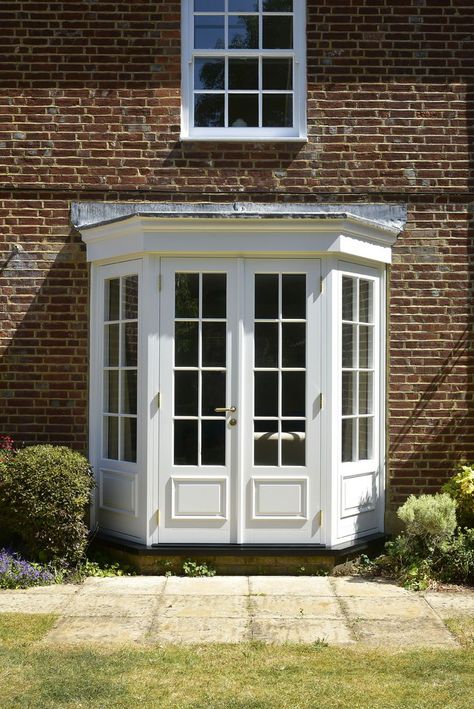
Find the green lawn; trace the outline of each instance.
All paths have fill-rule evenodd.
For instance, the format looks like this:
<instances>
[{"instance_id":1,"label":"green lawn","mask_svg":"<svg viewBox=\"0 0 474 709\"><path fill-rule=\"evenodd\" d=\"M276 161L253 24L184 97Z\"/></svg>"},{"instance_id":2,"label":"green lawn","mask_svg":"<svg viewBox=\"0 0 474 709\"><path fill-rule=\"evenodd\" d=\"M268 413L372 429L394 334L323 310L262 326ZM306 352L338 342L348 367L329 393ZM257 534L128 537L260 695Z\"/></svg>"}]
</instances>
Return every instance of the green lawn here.
<instances>
[{"instance_id":1,"label":"green lawn","mask_svg":"<svg viewBox=\"0 0 474 709\"><path fill-rule=\"evenodd\" d=\"M340 707L346 709L400 708L407 709L467 709L473 706L473 653L464 627L456 631L464 633L466 646L460 650L432 650L397 653L328 647L243 645L229 646L215 645L192 648L106 649L52 649L41 645L41 639L54 622L54 617L5 614L0 616L0 706L4 709L11 707L52 708L75 707L109 709L113 707L167 709L299 709Z\"/></svg>"}]
</instances>

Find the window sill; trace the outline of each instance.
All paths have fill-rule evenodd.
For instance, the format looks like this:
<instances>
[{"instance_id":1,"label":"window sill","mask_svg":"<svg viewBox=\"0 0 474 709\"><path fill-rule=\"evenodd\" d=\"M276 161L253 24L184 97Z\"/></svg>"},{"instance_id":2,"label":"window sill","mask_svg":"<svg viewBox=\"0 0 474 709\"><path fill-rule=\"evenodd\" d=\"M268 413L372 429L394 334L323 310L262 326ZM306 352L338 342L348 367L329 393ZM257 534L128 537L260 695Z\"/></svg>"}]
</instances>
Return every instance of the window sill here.
<instances>
[{"instance_id":1,"label":"window sill","mask_svg":"<svg viewBox=\"0 0 474 709\"><path fill-rule=\"evenodd\" d=\"M195 142L218 143L228 142L237 143L308 143L308 136L255 136L251 137L237 136L220 136L216 135L212 136L198 136L180 135L179 141L184 142Z\"/></svg>"}]
</instances>

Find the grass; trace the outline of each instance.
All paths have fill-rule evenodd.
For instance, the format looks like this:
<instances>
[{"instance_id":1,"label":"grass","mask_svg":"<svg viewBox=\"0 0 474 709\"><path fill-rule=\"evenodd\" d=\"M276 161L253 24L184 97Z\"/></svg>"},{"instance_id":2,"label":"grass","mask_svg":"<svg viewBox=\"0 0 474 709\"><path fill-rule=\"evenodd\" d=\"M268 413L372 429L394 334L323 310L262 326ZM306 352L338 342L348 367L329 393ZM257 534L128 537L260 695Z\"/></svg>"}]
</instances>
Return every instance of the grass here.
<instances>
[{"instance_id":1,"label":"grass","mask_svg":"<svg viewBox=\"0 0 474 709\"><path fill-rule=\"evenodd\" d=\"M448 628L457 638L462 646L466 648L472 648L474 651L474 617L464 616L449 619L445 622Z\"/></svg>"},{"instance_id":2,"label":"grass","mask_svg":"<svg viewBox=\"0 0 474 709\"><path fill-rule=\"evenodd\" d=\"M118 707L148 709L314 709L318 708L385 709L434 709L465 709L472 705L472 649L395 652L327 647L320 643L313 646L215 645L193 647L94 649L87 647L72 649L47 647L37 642L54 623L53 617L6 614L0 617L0 705L3 709L20 707L108 709Z\"/></svg>"}]
</instances>

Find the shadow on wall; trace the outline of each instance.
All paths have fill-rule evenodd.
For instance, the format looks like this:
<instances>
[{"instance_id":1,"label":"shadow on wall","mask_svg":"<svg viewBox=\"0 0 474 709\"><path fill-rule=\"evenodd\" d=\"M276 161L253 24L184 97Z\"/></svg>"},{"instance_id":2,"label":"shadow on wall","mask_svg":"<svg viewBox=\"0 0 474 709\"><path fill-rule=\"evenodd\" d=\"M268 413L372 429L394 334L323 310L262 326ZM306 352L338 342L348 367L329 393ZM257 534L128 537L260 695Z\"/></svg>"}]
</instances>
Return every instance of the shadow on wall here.
<instances>
[{"instance_id":1,"label":"shadow on wall","mask_svg":"<svg viewBox=\"0 0 474 709\"><path fill-rule=\"evenodd\" d=\"M3 323L0 356L2 366L0 384L0 433L13 436L17 444L47 443L62 444L87 452L87 391L88 355L88 273L82 245L72 233L59 252L42 251L39 244L9 254L0 261L0 280L7 284L1 288L1 306L8 316Z\"/></svg>"}]
</instances>

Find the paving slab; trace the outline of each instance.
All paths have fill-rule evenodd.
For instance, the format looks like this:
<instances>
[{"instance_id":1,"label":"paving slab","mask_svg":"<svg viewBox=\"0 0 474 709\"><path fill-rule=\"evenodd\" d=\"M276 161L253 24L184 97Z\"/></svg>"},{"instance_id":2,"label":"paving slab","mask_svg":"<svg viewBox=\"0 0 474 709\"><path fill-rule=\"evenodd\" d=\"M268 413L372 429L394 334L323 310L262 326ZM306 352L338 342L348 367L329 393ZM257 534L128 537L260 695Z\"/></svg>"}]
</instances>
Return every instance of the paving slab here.
<instances>
[{"instance_id":1,"label":"paving slab","mask_svg":"<svg viewBox=\"0 0 474 709\"><path fill-rule=\"evenodd\" d=\"M53 592L49 594L44 593L40 594L36 593L15 591L0 591L0 612L10 612L30 614L38 614L63 613L74 597L74 595L67 593L62 594L57 592Z\"/></svg>"},{"instance_id":2,"label":"paving slab","mask_svg":"<svg viewBox=\"0 0 474 709\"><path fill-rule=\"evenodd\" d=\"M421 597L402 597L398 598L390 597L381 598L373 597L353 597L347 596L341 600L346 611L350 617L372 620L382 620L399 619L400 621L407 620L417 620L422 618L435 620L437 616L427 602Z\"/></svg>"},{"instance_id":3,"label":"paving slab","mask_svg":"<svg viewBox=\"0 0 474 709\"><path fill-rule=\"evenodd\" d=\"M353 596L373 598L398 597L409 596L416 597L416 594L392 583L382 580L369 580L358 577L336 577L331 579L336 595L342 597L349 596Z\"/></svg>"},{"instance_id":4,"label":"paving slab","mask_svg":"<svg viewBox=\"0 0 474 709\"><path fill-rule=\"evenodd\" d=\"M426 593L425 596L426 601L435 612L443 619L462 616L474 616L474 592L469 592L449 593L441 592L439 593Z\"/></svg>"},{"instance_id":5,"label":"paving slab","mask_svg":"<svg viewBox=\"0 0 474 709\"><path fill-rule=\"evenodd\" d=\"M42 643L47 645L66 644L107 644L122 645L132 643L143 643L150 626L150 619L143 618L105 617L70 617L60 619L52 630L47 634Z\"/></svg>"},{"instance_id":6,"label":"paving slab","mask_svg":"<svg viewBox=\"0 0 474 709\"><path fill-rule=\"evenodd\" d=\"M415 622L407 620L360 620L353 623L352 628L359 643L363 645L375 647L407 649L417 647L431 648L436 647L447 647L456 648L460 646L440 620L419 619Z\"/></svg>"},{"instance_id":7,"label":"paving slab","mask_svg":"<svg viewBox=\"0 0 474 709\"><path fill-rule=\"evenodd\" d=\"M147 642L161 644L189 644L212 643L237 643L250 641L249 622L246 618L193 618L191 622L189 618L165 618L157 616L153 622L147 638Z\"/></svg>"},{"instance_id":8,"label":"paving slab","mask_svg":"<svg viewBox=\"0 0 474 709\"><path fill-rule=\"evenodd\" d=\"M199 577L195 578L179 577L169 577L166 581L164 589L164 594L177 595L248 595L249 590L248 577L241 576L223 577Z\"/></svg>"},{"instance_id":9,"label":"paving slab","mask_svg":"<svg viewBox=\"0 0 474 709\"><path fill-rule=\"evenodd\" d=\"M81 593L86 594L106 593L111 594L135 594L144 595L149 594L156 595L162 592L166 583L166 578L162 576L131 576L128 577L87 578L84 582Z\"/></svg>"},{"instance_id":10,"label":"paving slab","mask_svg":"<svg viewBox=\"0 0 474 709\"><path fill-rule=\"evenodd\" d=\"M341 644L345 645L354 643L352 633L344 620L302 619L268 619L254 618L251 623L251 630L252 640L266 643L279 644L291 643L306 644L312 644L318 642L326 642L330 644Z\"/></svg>"},{"instance_id":11,"label":"paving slab","mask_svg":"<svg viewBox=\"0 0 474 709\"><path fill-rule=\"evenodd\" d=\"M114 593L116 594L80 594L71 599L71 603L62 610L63 615L70 616L93 617L141 617L145 614L151 615L156 607L157 601L156 597L152 595L122 594Z\"/></svg>"},{"instance_id":12,"label":"paving slab","mask_svg":"<svg viewBox=\"0 0 474 709\"><path fill-rule=\"evenodd\" d=\"M330 581L328 577L323 577L259 576L251 576L249 579L250 594L283 595L334 596L334 591L331 586Z\"/></svg>"},{"instance_id":13,"label":"paving slab","mask_svg":"<svg viewBox=\"0 0 474 709\"><path fill-rule=\"evenodd\" d=\"M341 620L344 618L339 601L335 598L329 597L307 596L291 595L285 596L267 595L261 596L255 595L250 597L250 613L257 618L288 618L301 619L306 618L337 619Z\"/></svg>"},{"instance_id":14,"label":"paving slab","mask_svg":"<svg viewBox=\"0 0 474 709\"><path fill-rule=\"evenodd\" d=\"M248 614L248 597L244 596L209 595L201 596L194 595L182 596L165 595L161 598L157 608L156 614L163 617L170 618L174 617L195 618L242 618L246 619Z\"/></svg>"}]
</instances>

